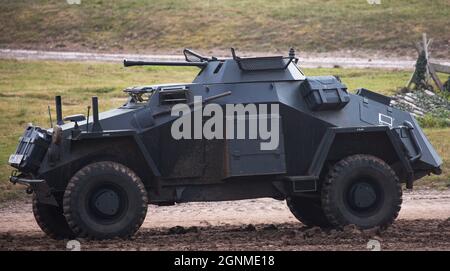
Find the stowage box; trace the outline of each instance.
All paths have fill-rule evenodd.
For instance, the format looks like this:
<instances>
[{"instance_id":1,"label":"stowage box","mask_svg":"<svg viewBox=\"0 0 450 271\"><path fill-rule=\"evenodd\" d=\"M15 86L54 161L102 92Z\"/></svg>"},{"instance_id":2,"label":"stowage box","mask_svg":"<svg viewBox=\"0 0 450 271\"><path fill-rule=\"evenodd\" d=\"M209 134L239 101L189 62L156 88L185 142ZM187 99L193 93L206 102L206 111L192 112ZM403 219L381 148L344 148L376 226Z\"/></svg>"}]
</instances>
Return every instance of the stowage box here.
<instances>
[{"instance_id":1,"label":"stowage box","mask_svg":"<svg viewBox=\"0 0 450 271\"><path fill-rule=\"evenodd\" d=\"M301 93L309 107L313 110L334 110L342 108L350 101L349 96L347 92L347 87L339 81L336 77L332 76L314 76L312 77L307 77L305 81L301 84L300 89Z\"/></svg>"}]
</instances>

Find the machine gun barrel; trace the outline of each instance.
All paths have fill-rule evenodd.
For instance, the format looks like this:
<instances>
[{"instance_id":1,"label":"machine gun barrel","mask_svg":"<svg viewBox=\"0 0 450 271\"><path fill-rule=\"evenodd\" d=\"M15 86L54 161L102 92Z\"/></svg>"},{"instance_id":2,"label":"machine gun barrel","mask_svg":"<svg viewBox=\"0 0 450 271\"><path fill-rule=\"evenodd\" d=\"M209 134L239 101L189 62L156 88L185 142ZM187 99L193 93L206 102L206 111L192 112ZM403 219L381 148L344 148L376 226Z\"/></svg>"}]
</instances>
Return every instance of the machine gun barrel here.
<instances>
[{"instance_id":1,"label":"machine gun barrel","mask_svg":"<svg viewBox=\"0 0 450 271\"><path fill-rule=\"evenodd\" d=\"M206 66L208 62L176 62L146 61L137 61L124 59L123 63L125 67L134 66L194 66L202 68Z\"/></svg>"}]
</instances>

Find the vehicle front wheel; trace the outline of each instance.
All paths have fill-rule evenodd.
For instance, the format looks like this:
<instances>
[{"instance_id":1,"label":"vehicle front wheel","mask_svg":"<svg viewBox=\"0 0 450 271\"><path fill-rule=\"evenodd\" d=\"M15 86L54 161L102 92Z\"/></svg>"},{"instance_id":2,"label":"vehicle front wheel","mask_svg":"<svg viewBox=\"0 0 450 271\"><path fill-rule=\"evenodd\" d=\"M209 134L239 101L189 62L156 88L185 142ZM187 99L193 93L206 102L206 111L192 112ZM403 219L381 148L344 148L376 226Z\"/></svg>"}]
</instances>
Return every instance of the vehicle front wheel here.
<instances>
[{"instance_id":1,"label":"vehicle front wheel","mask_svg":"<svg viewBox=\"0 0 450 271\"><path fill-rule=\"evenodd\" d=\"M63 208L59 206L56 206L42 203L38 201L38 198L35 193L33 196L32 205L33 213L36 221L38 225L42 230L45 233L50 237L54 239L69 239L74 237L75 235L71 229L66 221L65 217L63 213Z\"/></svg>"},{"instance_id":2,"label":"vehicle front wheel","mask_svg":"<svg viewBox=\"0 0 450 271\"><path fill-rule=\"evenodd\" d=\"M402 191L401 186L395 173L389 165L379 158L369 155L354 155L345 158L335 164L330 170L322 186L321 197L323 210L325 215L332 225L336 227L342 227L349 224L353 224L363 229L372 228L377 226L385 228L394 222L399 213L402 201Z\"/></svg>"},{"instance_id":3,"label":"vehicle front wheel","mask_svg":"<svg viewBox=\"0 0 450 271\"><path fill-rule=\"evenodd\" d=\"M109 161L103 161L90 164L81 169L72 177L67 186L63 199L64 214L69 225L73 231L80 237L86 237L92 239L108 239L116 237L126 238L132 236L141 226L146 216L148 200L146 191L143 184L140 179L132 170L121 164Z\"/></svg>"},{"instance_id":4,"label":"vehicle front wheel","mask_svg":"<svg viewBox=\"0 0 450 271\"><path fill-rule=\"evenodd\" d=\"M322 227L327 227L331 226L326 217L322 209L320 197L318 198L309 198L297 196L298 197L288 197L286 200L287 205L292 214L302 223L309 227L317 226Z\"/></svg>"}]
</instances>

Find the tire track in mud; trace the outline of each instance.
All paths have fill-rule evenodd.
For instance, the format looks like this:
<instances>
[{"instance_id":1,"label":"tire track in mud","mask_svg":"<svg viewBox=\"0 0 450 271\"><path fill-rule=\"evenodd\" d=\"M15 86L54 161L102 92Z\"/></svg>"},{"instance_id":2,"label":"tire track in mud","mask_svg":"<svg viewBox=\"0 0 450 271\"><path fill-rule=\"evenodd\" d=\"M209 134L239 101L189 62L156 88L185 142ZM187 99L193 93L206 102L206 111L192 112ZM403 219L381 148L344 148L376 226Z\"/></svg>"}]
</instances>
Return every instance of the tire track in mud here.
<instances>
[{"instance_id":1,"label":"tire track in mud","mask_svg":"<svg viewBox=\"0 0 450 271\"><path fill-rule=\"evenodd\" d=\"M450 220L398 220L391 227L384 231L374 230L361 231L352 226L348 226L342 230L322 230L318 228L307 228L298 223L266 224L234 226L224 226L161 228L154 229L144 228L130 240L91 241L80 239L81 250L139 250L143 251L152 250L370 250L369 240L376 240L379 244L381 250L450 250ZM30 233L0 233L0 250L66 250L67 240L56 241L48 238L38 231Z\"/></svg>"}]
</instances>

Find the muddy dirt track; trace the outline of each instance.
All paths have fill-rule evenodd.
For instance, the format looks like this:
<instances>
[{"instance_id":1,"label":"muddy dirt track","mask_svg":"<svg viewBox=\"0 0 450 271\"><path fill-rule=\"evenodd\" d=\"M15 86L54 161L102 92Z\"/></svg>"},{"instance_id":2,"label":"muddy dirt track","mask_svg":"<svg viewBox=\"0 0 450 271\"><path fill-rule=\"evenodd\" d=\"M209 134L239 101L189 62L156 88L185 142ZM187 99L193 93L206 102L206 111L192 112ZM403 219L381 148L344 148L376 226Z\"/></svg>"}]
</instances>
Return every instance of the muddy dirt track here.
<instances>
[{"instance_id":1,"label":"muddy dirt track","mask_svg":"<svg viewBox=\"0 0 450 271\"><path fill-rule=\"evenodd\" d=\"M361 231L349 225L341 231L331 230L322 230L318 228L306 228L291 215L284 202L266 199L208 203L191 203L165 207L150 206L146 220L140 231L130 240L91 241L81 240L81 250L368 250L371 246L375 248L379 245L382 250L450 250L450 191L441 192L429 190L404 193L404 202L399 218L392 227L384 231L374 230ZM66 250L67 240L55 241L48 238L40 231L33 219L30 202L14 202L3 204L0 208L0 250Z\"/></svg>"}]
</instances>

